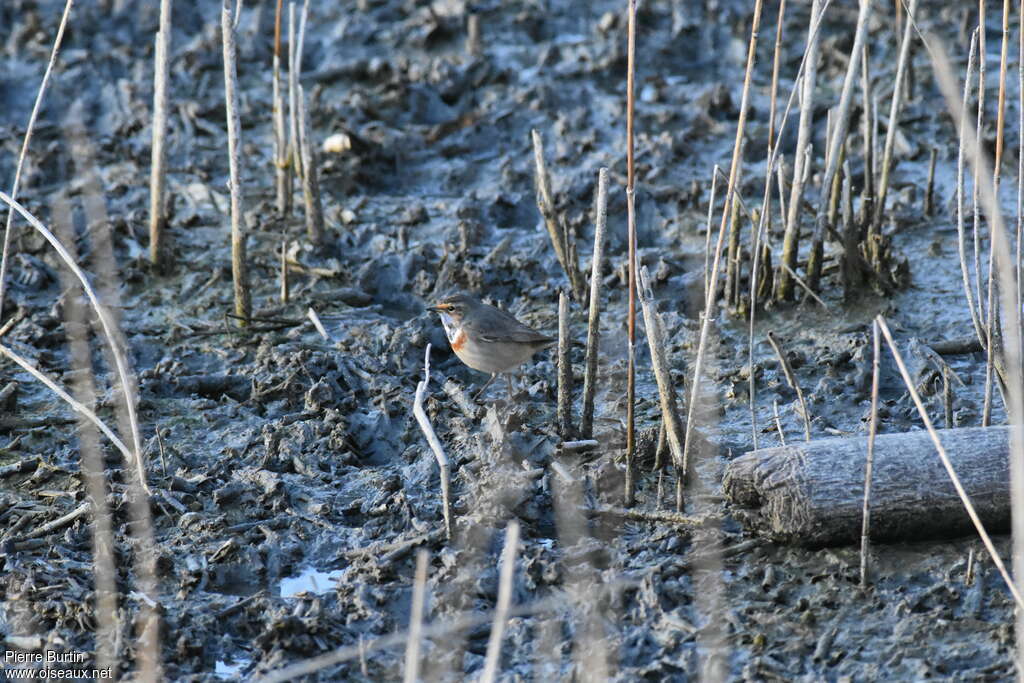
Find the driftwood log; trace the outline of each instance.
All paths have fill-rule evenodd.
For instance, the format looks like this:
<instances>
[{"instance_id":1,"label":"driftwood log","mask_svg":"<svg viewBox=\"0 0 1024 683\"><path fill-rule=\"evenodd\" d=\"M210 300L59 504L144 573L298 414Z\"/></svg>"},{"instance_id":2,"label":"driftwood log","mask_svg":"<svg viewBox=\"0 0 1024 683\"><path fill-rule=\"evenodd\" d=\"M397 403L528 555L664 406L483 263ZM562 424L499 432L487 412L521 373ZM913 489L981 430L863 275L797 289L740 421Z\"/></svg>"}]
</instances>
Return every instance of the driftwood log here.
<instances>
[{"instance_id":1,"label":"driftwood log","mask_svg":"<svg viewBox=\"0 0 1024 683\"><path fill-rule=\"evenodd\" d=\"M847 544L860 540L867 437L826 439L752 451L727 464L722 487L732 502L743 508L754 508L752 513L739 515L745 524L777 541L812 547ZM974 529L926 430L876 436L872 482L870 538L877 541L915 540L973 534ZM1008 532L1011 518L1008 463L1009 429L1005 427L939 430L940 439L968 495L989 533Z\"/></svg>"}]
</instances>

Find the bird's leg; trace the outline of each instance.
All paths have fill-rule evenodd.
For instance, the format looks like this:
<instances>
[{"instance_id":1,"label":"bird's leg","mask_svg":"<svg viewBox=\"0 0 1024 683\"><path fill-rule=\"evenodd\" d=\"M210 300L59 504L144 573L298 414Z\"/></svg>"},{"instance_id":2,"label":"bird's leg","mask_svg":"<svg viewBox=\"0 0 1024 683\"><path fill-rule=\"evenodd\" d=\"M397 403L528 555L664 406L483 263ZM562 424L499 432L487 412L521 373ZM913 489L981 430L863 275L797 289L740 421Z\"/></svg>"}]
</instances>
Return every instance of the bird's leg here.
<instances>
[{"instance_id":1,"label":"bird's leg","mask_svg":"<svg viewBox=\"0 0 1024 683\"><path fill-rule=\"evenodd\" d=\"M508 385L508 395L510 402L513 397L513 390L512 377L510 372L505 374Z\"/></svg>"},{"instance_id":2,"label":"bird's leg","mask_svg":"<svg viewBox=\"0 0 1024 683\"><path fill-rule=\"evenodd\" d=\"M492 373L491 378L484 384L474 397L473 400L477 401L490 384L498 377L497 373Z\"/></svg>"}]
</instances>

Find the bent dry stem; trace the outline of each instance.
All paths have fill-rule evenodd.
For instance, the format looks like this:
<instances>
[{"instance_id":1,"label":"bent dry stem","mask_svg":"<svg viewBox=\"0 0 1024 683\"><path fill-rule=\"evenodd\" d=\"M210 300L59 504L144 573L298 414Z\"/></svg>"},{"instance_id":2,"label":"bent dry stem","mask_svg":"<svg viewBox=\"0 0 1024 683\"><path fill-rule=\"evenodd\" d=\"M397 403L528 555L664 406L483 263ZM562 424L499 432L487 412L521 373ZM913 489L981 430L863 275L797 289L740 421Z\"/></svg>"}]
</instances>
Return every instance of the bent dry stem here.
<instances>
[{"instance_id":1,"label":"bent dry stem","mask_svg":"<svg viewBox=\"0 0 1024 683\"><path fill-rule=\"evenodd\" d=\"M423 404L429 380L431 344L428 344L425 352L424 369L424 378L417 386L414 402L414 414L422 432L425 436L439 466L440 472L443 513L445 526L446 538L451 539L450 469L449 462L442 445L435 432L425 411Z\"/></svg>"}]
</instances>

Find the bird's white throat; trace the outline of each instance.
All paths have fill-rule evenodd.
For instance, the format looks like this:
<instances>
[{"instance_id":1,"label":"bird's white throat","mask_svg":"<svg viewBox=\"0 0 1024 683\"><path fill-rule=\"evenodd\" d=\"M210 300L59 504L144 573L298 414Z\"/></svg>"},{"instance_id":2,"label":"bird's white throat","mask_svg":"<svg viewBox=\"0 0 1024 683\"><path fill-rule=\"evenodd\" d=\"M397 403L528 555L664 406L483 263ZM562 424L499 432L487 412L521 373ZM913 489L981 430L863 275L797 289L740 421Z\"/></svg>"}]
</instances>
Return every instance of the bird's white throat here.
<instances>
[{"instance_id":1,"label":"bird's white throat","mask_svg":"<svg viewBox=\"0 0 1024 683\"><path fill-rule=\"evenodd\" d=\"M448 339L450 342L454 341L458 332L458 327L454 319L447 313L441 310L439 314Z\"/></svg>"}]
</instances>

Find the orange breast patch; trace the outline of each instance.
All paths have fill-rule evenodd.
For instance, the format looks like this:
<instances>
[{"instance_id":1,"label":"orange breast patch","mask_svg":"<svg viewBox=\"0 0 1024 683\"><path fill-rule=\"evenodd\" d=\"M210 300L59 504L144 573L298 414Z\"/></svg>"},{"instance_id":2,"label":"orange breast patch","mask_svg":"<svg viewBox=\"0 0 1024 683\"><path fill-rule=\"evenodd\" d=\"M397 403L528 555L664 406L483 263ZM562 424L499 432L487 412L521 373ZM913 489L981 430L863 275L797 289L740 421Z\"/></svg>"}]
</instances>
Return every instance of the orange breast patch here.
<instances>
[{"instance_id":1,"label":"orange breast patch","mask_svg":"<svg viewBox=\"0 0 1024 683\"><path fill-rule=\"evenodd\" d=\"M451 347L456 353L460 352L464 349L467 342L467 336L463 329L459 329L450 341Z\"/></svg>"}]
</instances>

